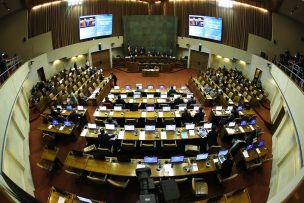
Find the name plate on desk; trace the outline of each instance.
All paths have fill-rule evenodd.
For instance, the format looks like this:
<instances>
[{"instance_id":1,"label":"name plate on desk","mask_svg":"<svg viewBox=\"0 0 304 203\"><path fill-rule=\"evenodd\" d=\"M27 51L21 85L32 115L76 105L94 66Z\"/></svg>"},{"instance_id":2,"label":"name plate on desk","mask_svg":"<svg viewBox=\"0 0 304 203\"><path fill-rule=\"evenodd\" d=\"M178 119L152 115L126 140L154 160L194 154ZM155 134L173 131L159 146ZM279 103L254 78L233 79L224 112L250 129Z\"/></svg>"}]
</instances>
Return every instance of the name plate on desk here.
<instances>
[{"instance_id":1,"label":"name plate on desk","mask_svg":"<svg viewBox=\"0 0 304 203\"><path fill-rule=\"evenodd\" d=\"M80 135L81 137L85 137L88 131L88 129L84 129L81 133Z\"/></svg>"},{"instance_id":2,"label":"name plate on desk","mask_svg":"<svg viewBox=\"0 0 304 203\"><path fill-rule=\"evenodd\" d=\"M163 112L159 112L158 115L159 117L163 117Z\"/></svg>"},{"instance_id":3,"label":"name plate on desk","mask_svg":"<svg viewBox=\"0 0 304 203\"><path fill-rule=\"evenodd\" d=\"M145 131L140 131L139 138L139 140L145 140Z\"/></svg>"},{"instance_id":4,"label":"name plate on desk","mask_svg":"<svg viewBox=\"0 0 304 203\"><path fill-rule=\"evenodd\" d=\"M198 167L197 163L193 163L191 169L191 171L196 172L194 171L198 171Z\"/></svg>"},{"instance_id":5,"label":"name plate on desk","mask_svg":"<svg viewBox=\"0 0 304 203\"><path fill-rule=\"evenodd\" d=\"M50 129L54 126L50 125L49 124L48 129Z\"/></svg>"},{"instance_id":6,"label":"name plate on desk","mask_svg":"<svg viewBox=\"0 0 304 203\"><path fill-rule=\"evenodd\" d=\"M62 131L64 128L64 126L61 126L59 129L59 131Z\"/></svg>"},{"instance_id":7,"label":"name plate on desk","mask_svg":"<svg viewBox=\"0 0 304 203\"><path fill-rule=\"evenodd\" d=\"M230 128L226 128L228 134L234 134L235 133L235 129Z\"/></svg>"},{"instance_id":8,"label":"name plate on desk","mask_svg":"<svg viewBox=\"0 0 304 203\"><path fill-rule=\"evenodd\" d=\"M66 110L63 110L62 113L66 113Z\"/></svg>"},{"instance_id":9,"label":"name plate on desk","mask_svg":"<svg viewBox=\"0 0 304 203\"><path fill-rule=\"evenodd\" d=\"M254 131L254 127L251 125L249 125L250 129L253 131Z\"/></svg>"},{"instance_id":10,"label":"name plate on desk","mask_svg":"<svg viewBox=\"0 0 304 203\"><path fill-rule=\"evenodd\" d=\"M262 152L258 149L260 148L256 148L256 152L259 154Z\"/></svg>"},{"instance_id":11,"label":"name plate on desk","mask_svg":"<svg viewBox=\"0 0 304 203\"><path fill-rule=\"evenodd\" d=\"M193 130L189 130L189 136L195 136L195 131Z\"/></svg>"},{"instance_id":12,"label":"name plate on desk","mask_svg":"<svg viewBox=\"0 0 304 203\"><path fill-rule=\"evenodd\" d=\"M245 132L242 126L239 127L239 128L242 133L244 133Z\"/></svg>"},{"instance_id":13,"label":"name plate on desk","mask_svg":"<svg viewBox=\"0 0 304 203\"><path fill-rule=\"evenodd\" d=\"M139 168L145 168L145 164L137 164L136 168L138 169Z\"/></svg>"},{"instance_id":14,"label":"name plate on desk","mask_svg":"<svg viewBox=\"0 0 304 203\"><path fill-rule=\"evenodd\" d=\"M118 138L119 139L123 139L124 137L124 135L125 131L119 131Z\"/></svg>"},{"instance_id":15,"label":"name plate on desk","mask_svg":"<svg viewBox=\"0 0 304 203\"><path fill-rule=\"evenodd\" d=\"M242 152L245 158L248 158L249 156L248 151L245 150Z\"/></svg>"},{"instance_id":16,"label":"name plate on desk","mask_svg":"<svg viewBox=\"0 0 304 203\"><path fill-rule=\"evenodd\" d=\"M239 111L240 116L241 115L243 115L245 114L241 111Z\"/></svg>"},{"instance_id":17,"label":"name plate on desk","mask_svg":"<svg viewBox=\"0 0 304 203\"><path fill-rule=\"evenodd\" d=\"M146 117L147 116L147 112L142 112L141 115L141 117Z\"/></svg>"},{"instance_id":18,"label":"name plate on desk","mask_svg":"<svg viewBox=\"0 0 304 203\"><path fill-rule=\"evenodd\" d=\"M163 139L167 139L167 136L166 131L162 131L161 133L161 137L162 141Z\"/></svg>"}]
</instances>

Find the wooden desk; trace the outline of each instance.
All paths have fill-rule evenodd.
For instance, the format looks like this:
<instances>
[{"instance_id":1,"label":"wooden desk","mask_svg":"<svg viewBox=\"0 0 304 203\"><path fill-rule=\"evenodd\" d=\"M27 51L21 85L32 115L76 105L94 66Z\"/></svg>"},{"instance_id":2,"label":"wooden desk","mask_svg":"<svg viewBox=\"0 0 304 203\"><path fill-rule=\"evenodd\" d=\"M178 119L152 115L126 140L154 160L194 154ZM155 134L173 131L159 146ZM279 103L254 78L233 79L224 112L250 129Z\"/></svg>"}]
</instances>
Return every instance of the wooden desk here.
<instances>
[{"instance_id":1,"label":"wooden desk","mask_svg":"<svg viewBox=\"0 0 304 203\"><path fill-rule=\"evenodd\" d=\"M246 151L245 149L241 149L237 154L235 158L235 162L237 163L241 163L239 162L244 161L246 165L247 163L248 165L253 162L260 162L260 158L265 158L269 153L268 149L264 146L261 146L263 147L255 148L255 147L252 149L247 151L248 155L248 157L245 157L244 152ZM259 153L258 154L258 150L256 149L259 149Z\"/></svg>"},{"instance_id":2,"label":"wooden desk","mask_svg":"<svg viewBox=\"0 0 304 203\"><path fill-rule=\"evenodd\" d=\"M70 115L72 111L71 111L64 109L60 112L60 116L61 115L66 117ZM77 114L83 115L82 116L86 114L87 110L87 108L84 108L84 110L78 110L75 108L72 109L75 110ZM43 111L43 115L49 115L51 114L51 110L52 109L48 108Z\"/></svg>"},{"instance_id":3,"label":"wooden desk","mask_svg":"<svg viewBox=\"0 0 304 203\"><path fill-rule=\"evenodd\" d=\"M241 189L228 193L225 194L220 196L216 196L212 198L207 199L199 201L195 201L195 203L206 203L210 202L217 203L251 203L251 201L247 188L242 188L244 189Z\"/></svg>"},{"instance_id":4,"label":"wooden desk","mask_svg":"<svg viewBox=\"0 0 304 203\"><path fill-rule=\"evenodd\" d=\"M89 155L84 155L83 157L79 157L75 156L70 152L66 158L64 165L70 167L80 169L85 169L86 166L89 158Z\"/></svg>"},{"instance_id":5,"label":"wooden desk","mask_svg":"<svg viewBox=\"0 0 304 203\"><path fill-rule=\"evenodd\" d=\"M113 111L109 110L105 111L99 111L98 109L94 112L93 116L95 117L102 118L106 118L110 117L115 118L179 118L181 117L181 113L179 111L175 111L171 110L170 112L154 111L156 112L147 112L142 110L136 111L123 110L121 111Z\"/></svg>"},{"instance_id":6,"label":"wooden desk","mask_svg":"<svg viewBox=\"0 0 304 203\"><path fill-rule=\"evenodd\" d=\"M137 177L135 172L137 167L140 166L151 167L151 177L169 177L184 176L200 174L205 173L215 172L216 168L212 158L209 162L211 167L206 167L206 161L201 161L197 162L198 169L197 171L193 171L188 157L183 163L176 163L172 166L168 159L159 159L159 164L144 164L142 159L132 159L131 162L123 163L125 162L115 162L101 161L97 161L93 159L89 159L85 168L85 170L89 171L98 172L110 175L124 176L131 177ZM160 162L162 166L159 171L157 169ZM189 167L189 171L185 170L185 167Z\"/></svg>"},{"instance_id":7,"label":"wooden desk","mask_svg":"<svg viewBox=\"0 0 304 203\"><path fill-rule=\"evenodd\" d=\"M250 133L254 131L256 129L256 125L251 125L241 126L237 125L233 128L230 128L226 125L225 125L222 131L222 132L219 133L221 138L223 138L227 136L228 137L232 137L230 138L242 135L245 135L246 133Z\"/></svg>"},{"instance_id":8,"label":"wooden desk","mask_svg":"<svg viewBox=\"0 0 304 203\"><path fill-rule=\"evenodd\" d=\"M57 157L59 150L59 148L55 148L55 150L46 149L46 147L43 151L42 156L41 154L41 158L47 160L52 161L54 162Z\"/></svg>"},{"instance_id":9,"label":"wooden desk","mask_svg":"<svg viewBox=\"0 0 304 203\"><path fill-rule=\"evenodd\" d=\"M134 131L124 131L124 128L117 128L117 130L113 131L111 131L111 134L117 134L117 138L115 139L122 140L133 140L131 141L138 140L156 141L165 140L179 140L188 139L186 140L194 139L198 139L202 138L198 135L198 129L197 127L194 131L195 135L190 136L188 131L183 128L177 128L177 131L167 131L166 133L166 137L161 137L161 132L163 132L166 130L163 128L157 128L155 132L145 132L145 135L143 136L140 135L141 130L145 131L144 130L143 128L137 128L136 130L137 134L136 136ZM90 138L98 138L99 131L100 127L96 130L89 129L85 127L82 132L80 136ZM184 133L182 132L187 132L187 138L182 138L181 133Z\"/></svg>"},{"instance_id":10,"label":"wooden desk","mask_svg":"<svg viewBox=\"0 0 304 203\"><path fill-rule=\"evenodd\" d=\"M115 94L121 94L132 93L136 91L136 89L123 89L125 88L116 89L112 88L110 91L110 93ZM157 89L153 88L155 89L142 89L142 92L149 93L166 93L171 89L167 88L161 89ZM192 93L188 90L190 89L182 89L178 88L177 87L176 92L180 94L183 94Z\"/></svg>"},{"instance_id":11,"label":"wooden desk","mask_svg":"<svg viewBox=\"0 0 304 203\"><path fill-rule=\"evenodd\" d=\"M57 203L61 201L65 203L79 203L84 202L79 200L77 195L66 192L63 194L59 192L58 193L54 187L51 188L50 194L48 198L48 203ZM90 199L85 198L83 199L91 200L92 203L104 203L106 202Z\"/></svg>"},{"instance_id":12,"label":"wooden desk","mask_svg":"<svg viewBox=\"0 0 304 203\"><path fill-rule=\"evenodd\" d=\"M67 135L73 135L73 131L75 127L75 124L71 124L73 125L69 127L63 126L62 130L61 127L62 126L55 126L50 123L40 123L40 126L39 124L38 129L43 131L46 132L58 134Z\"/></svg>"},{"instance_id":13,"label":"wooden desk","mask_svg":"<svg viewBox=\"0 0 304 203\"><path fill-rule=\"evenodd\" d=\"M142 76L145 77L159 77L159 69L142 69Z\"/></svg>"}]
</instances>

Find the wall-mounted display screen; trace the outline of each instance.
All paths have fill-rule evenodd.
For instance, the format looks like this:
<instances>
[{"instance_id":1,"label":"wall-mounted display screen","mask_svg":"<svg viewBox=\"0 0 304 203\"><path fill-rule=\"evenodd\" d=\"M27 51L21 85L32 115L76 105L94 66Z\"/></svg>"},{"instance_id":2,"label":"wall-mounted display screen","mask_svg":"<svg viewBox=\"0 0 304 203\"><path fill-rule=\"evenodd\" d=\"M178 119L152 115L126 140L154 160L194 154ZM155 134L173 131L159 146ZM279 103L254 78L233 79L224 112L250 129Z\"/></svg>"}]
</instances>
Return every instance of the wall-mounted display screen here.
<instances>
[{"instance_id":1,"label":"wall-mounted display screen","mask_svg":"<svg viewBox=\"0 0 304 203\"><path fill-rule=\"evenodd\" d=\"M80 40L98 37L112 35L112 14L103 14L99 15L81 16L79 19L79 24Z\"/></svg>"},{"instance_id":2,"label":"wall-mounted display screen","mask_svg":"<svg viewBox=\"0 0 304 203\"><path fill-rule=\"evenodd\" d=\"M203 38L218 41L222 41L222 18L211 17L207 16L189 15L189 36L191 36Z\"/></svg>"}]
</instances>

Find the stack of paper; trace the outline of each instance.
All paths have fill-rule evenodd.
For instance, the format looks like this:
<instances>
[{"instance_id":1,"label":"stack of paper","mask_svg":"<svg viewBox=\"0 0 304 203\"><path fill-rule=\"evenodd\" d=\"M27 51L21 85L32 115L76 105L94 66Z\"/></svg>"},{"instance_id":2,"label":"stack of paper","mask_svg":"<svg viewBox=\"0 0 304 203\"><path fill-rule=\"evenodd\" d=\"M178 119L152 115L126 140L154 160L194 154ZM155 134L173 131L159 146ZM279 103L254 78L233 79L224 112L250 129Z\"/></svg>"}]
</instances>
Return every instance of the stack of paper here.
<instances>
[{"instance_id":1,"label":"stack of paper","mask_svg":"<svg viewBox=\"0 0 304 203\"><path fill-rule=\"evenodd\" d=\"M119 139L123 139L124 137L124 135L125 131L119 131L118 138Z\"/></svg>"},{"instance_id":2,"label":"stack of paper","mask_svg":"<svg viewBox=\"0 0 304 203\"><path fill-rule=\"evenodd\" d=\"M248 151L244 150L243 153L244 157L247 158L249 157Z\"/></svg>"},{"instance_id":3,"label":"stack of paper","mask_svg":"<svg viewBox=\"0 0 304 203\"><path fill-rule=\"evenodd\" d=\"M239 127L239 128L242 133L244 133L245 132L242 126Z\"/></svg>"},{"instance_id":4,"label":"stack of paper","mask_svg":"<svg viewBox=\"0 0 304 203\"><path fill-rule=\"evenodd\" d=\"M251 125L249 125L250 129L253 131L254 131L254 127Z\"/></svg>"},{"instance_id":5,"label":"stack of paper","mask_svg":"<svg viewBox=\"0 0 304 203\"><path fill-rule=\"evenodd\" d=\"M173 174L173 168L171 168L171 164L164 164L165 177L166 176L172 176Z\"/></svg>"},{"instance_id":6,"label":"stack of paper","mask_svg":"<svg viewBox=\"0 0 304 203\"><path fill-rule=\"evenodd\" d=\"M262 152L258 149L260 148L256 148L256 152L259 154Z\"/></svg>"},{"instance_id":7,"label":"stack of paper","mask_svg":"<svg viewBox=\"0 0 304 203\"><path fill-rule=\"evenodd\" d=\"M145 138L145 131L140 131L139 138L139 140L144 140Z\"/></svg>"},{"instance_id":8,"label":"stack of paper","mask_svg":"<svg viewBox=\"0 0 304 203\"><path fill-rule=\"evenodd\" d=\"M142 117L146 117L147 113L146 112L142 112L141 118Z\"/></svg>"},{"instance_id":9,"label":"stack of paper","mask_svg":"<svg viewBox=\"0 0 304 203\"><path fill-rule=\"evenodd\" d=\"M166 131L162 131L161 134L161 139L167 139Z\"/></svg>"},{"instance_id":10,"label":"stack of paper","mask_svg":"<svg viewBox=\"0 0 304 203\"><path fill-rule=\"evenodd\" d=\"M88 131L88 129L84 129L80 135L80 136L85 137Z\"/></svg>"}]
</instances>

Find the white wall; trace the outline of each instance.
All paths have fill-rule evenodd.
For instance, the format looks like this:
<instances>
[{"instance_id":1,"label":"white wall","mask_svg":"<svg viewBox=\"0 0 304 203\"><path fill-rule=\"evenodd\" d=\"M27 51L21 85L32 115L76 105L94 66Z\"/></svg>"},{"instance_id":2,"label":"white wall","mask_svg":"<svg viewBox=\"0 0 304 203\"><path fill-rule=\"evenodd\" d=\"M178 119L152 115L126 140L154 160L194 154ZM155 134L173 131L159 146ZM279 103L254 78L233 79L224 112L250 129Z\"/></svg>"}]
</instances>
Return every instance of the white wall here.
<instances>
[{"instance_id":1,"label":"white wall","mask_svg":"<svg viewBox=\"0 0 304 203\"><path fill-rule=\"evenodd\" d=\"M7 80L0 90L1 99L0 102L0 110L1 114L0 119L1 124L0 127L0 147L2 155L0 159L2 171L10 178L21 188L31 195L34 196L34 189L29 161L29 141L28 136L30 128L29 119L29 112L28 97L23 86L29 72L29 67L25 63Z\"/></svg>"}]
</instances>

